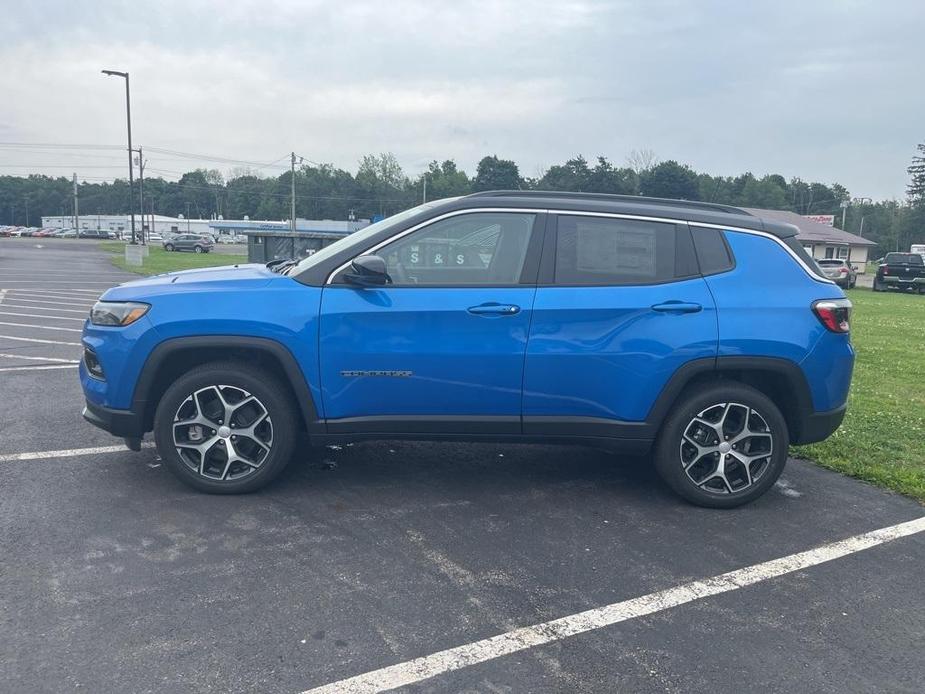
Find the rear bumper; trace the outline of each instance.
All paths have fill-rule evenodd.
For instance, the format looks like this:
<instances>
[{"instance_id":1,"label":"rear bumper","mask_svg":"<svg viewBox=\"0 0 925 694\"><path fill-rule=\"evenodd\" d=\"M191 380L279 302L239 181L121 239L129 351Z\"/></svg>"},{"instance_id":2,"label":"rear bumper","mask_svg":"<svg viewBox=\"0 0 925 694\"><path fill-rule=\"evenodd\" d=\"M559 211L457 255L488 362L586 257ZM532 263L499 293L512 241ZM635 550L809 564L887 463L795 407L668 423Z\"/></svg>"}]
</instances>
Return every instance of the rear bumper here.
<instances>
[{"instance_id":1,"label":"rear bumper","mask_svg":"<svg viewBox=\"0 0 925 694\"><path fill-rule=\"evenodd\" d=\"M111 409L86 401L82 414L85 420L106 431L116 436L126 438L141 438L144 433L144 429L142 417L132 411Z\"/></svg>"},{"instance_id":2,"label":"rear bumper","mask_svg":"<svg viewBox=\"0 0 925 694\"><path fill-rule=\"evenodd\" d=\"M832 410L821 412L816 412L809 415L802 421L799 430L796 434L792 443L796 445L804 445L818 442L827 438L838 429L845 416L847 408L847 402L841 406Z\"/></svg>"},{"instance_id":3,"label":"rear bumper","mask_svg":"<svg viewBox=\"0 0 925 694\"><path fill-rule=\"evenodd\" d=\"M908 279L903 279L896 276L888 276L890 275L877 278L880 283L892 286L901 287L920 287L925 286L925 277L920 277Z\"/></svg>"}]
</instances>

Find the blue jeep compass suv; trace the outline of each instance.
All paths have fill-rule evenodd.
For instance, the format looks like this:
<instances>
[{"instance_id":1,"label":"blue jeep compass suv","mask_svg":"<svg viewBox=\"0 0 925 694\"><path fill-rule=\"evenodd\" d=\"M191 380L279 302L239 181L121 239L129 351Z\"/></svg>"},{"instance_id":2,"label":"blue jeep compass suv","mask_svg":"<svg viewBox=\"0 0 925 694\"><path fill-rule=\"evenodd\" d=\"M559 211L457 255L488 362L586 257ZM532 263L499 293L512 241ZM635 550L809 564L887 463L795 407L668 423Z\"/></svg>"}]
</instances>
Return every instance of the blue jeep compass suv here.
<instances>
[{"instance_id":1,"label":"blue jeep compass suv","mask_svg":"<svg viewBox=\"0 0 925 694\"><path fill-rule=\"evenodd\" d=\"M838 427L844 416L854 357L849 338L850 303L795 240L796 228L726 206L647 198L551 192L498 191L427 203L374 224L303 259L170 273L123 284L104 292L85 325L80 376L86 398L85 418L138 448L142 435L152 430L162 460L179 479L204 492L229 493L257 490L279 474L305 436L313 444L370 439L574 442L651 455L659 473L678 494L702 506L733 507L757 498L773 484L786 464L788 445L822 441Z\"/></svg>"}]
</instances>

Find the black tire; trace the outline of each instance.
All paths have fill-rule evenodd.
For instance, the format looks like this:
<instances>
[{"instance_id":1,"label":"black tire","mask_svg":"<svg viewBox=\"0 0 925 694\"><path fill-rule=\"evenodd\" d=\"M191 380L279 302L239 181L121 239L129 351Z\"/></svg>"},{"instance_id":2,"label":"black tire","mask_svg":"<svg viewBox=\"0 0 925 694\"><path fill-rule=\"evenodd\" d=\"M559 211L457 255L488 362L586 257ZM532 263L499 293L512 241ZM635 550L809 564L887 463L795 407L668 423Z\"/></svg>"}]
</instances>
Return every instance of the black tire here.
<instances>
[{"instance_id":1,"label":"black tire","mask_svg":"<svg viewBox=\"0 0 925 694\"><path fill-rule=\"evenodd\" d=\"M194 252L197 253L203 253L204 251L203 247L198 245L194 247Z\"/></svg>"},{"instance_id":2,"label":"black tire","mask_svg":"<svg viewBox=\"0 0 925 694\"><path fill-rule=\"evenodd\" d=\"M733 381L702 386L683 395L663 424L655 448L655 466L662 479L678 494L693 504L713 508L733 508L751 502L766 493L779 477L787 462L789 437L786 421L775 404L766 396L752 387ZM706 470L698 480L707 487L696 484L697 473L688 474L684 466L684 452L697 450L688 443L686 449L682 447L682 436L696 426L694 418L705 411L712 417L713 408L727 403L736 403L728 410L736 415L729 424L733 432L736 421L745 413L750 427L763 432L762 425L766 426L766 433L759 433L736 444L739 452L730 451L729 456L742 455L747 447L750 454L760 454L768 444L770 455L749 462L749 469L758 477L746 486L738 487L716 477L709 481L718 467L707 454L697 459L698 453L692 453L690 468ZM745 472L742 463L736 458L728 457L729 475L734 481L741 481ZM706 429L710 434L715 434L714 429ZM714 484L726 491L712 488Z\"/></svg>"},{"instance_id":3,"label":"black tire","mask_svg":"<svg viewBox=\"0 0 925 694\"><path fill-rule=\"evenodd\" d=\"M875 278L873 282L872 289L872 291L877 292L885 291L884 290L883 285Z\"/></svg>"},{"instance_id":4,"label":"black tire","mask_svg":"<svg viewBox=\"0 0 925 694\"><path fill-rule=\"evenodd\" d=\"M232 494L252 492L265 486L278 476L290 461L299 435L297 406L289 396L287 386L267 370L236 361L224 361L201 366L177 379L166 391L158 404L154 421L154 434L158 452L168 469L182 482L202 492L217 494ZM241 470L250 470L238 479L213 479L191 468L190 459L182 457L174 441L174 418L194 392L220 385L224 388L223 395L228 398L242 391L253 396L266 412L270 427L269 450L259 462L259 467L237 464ZM226 443L220 443L216 451L214 445L207 451L213 457L224 455L227 462ZM200 454L186 453L201 461ZM212 430L219 434L227 426ZM234 437L239 439L238 448L242 448L240 441L248 437ZM220 477L230 474L227 468ZM220 459L215 467L222 467ZM233 421L225 423L233 426Z\"/></svg>"},{"instance_id":5,"label":"black tire","mask_svg":"<svg viewBox=\"0 0 925 694\"><path fill-rule=\"evenodd\" d=\"M171 252L174 250L174 246L172 244L168 243L169 244L165 244L164 248L166 252Z\"/></svg>"}]
</instances>

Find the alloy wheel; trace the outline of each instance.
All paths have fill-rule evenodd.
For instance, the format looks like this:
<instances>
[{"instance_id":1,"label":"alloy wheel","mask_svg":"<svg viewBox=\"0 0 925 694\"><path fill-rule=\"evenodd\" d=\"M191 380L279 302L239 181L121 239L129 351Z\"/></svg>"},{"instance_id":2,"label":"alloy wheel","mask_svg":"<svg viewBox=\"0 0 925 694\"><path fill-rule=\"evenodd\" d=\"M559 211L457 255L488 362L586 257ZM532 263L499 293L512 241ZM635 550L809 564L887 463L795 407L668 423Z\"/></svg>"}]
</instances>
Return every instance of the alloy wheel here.
<instances>
[{"instance_id":1,"label":"alloy wheel","mask_svg":"<svg viewBox=\"0 0 925 694\"><path fill-rule=\"evenodd\" d=\"M226 481L239 480L254 474L269 457L273 444L273 425L266 406L256 397L242 388L226 385L211 385L195 391L184 400L175 413L171 429L175 448L181 460L192 471L210 480Z\"/></svg>"},{"instance_id":2,"label":"alloy wheel","mask_svg":"<svg viewBox=\"0 0 925 694\"><path fill-rule=\"evenodd\" d=\"M706 491L721 494L731 494L745 491L758 482L769 468L773 452L773 437L765 419L758 411L744 404L729 402L713 404L700 412L684 427L680 443L680 460L686 475L697 486Z\"/></svg>"}]
</instances>

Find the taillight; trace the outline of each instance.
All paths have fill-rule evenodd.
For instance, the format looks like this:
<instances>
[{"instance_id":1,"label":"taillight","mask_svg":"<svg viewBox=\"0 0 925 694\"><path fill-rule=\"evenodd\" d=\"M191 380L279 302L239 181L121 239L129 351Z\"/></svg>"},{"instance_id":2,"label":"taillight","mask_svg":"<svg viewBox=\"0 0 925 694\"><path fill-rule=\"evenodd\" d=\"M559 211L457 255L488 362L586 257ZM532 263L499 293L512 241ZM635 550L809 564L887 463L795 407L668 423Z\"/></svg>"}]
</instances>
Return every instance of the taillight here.
<instances>
[{"instance_id":1,"label":"taillight","mask_svg":"<svg viewBox=\"0 0 925 694\"><path fill-rule=\"evenodd\" d=\"M816 301L812 307L814 312L822 323L829 331L837 333L848 333L850 330L850 318L852 307L851 301L847 299L831 299Z\"/></svg>"},{"instance_id":2,"label":"taillight","mask_svg":"<svg viewBox=\"0 0 925 694\"><path fill-rule=\"evenodd\" d=\"M889 273L888 267L885 265L880 266L880 268L882 271L883 276L884 275L888 275Z\"/></svg>"},{"instance_id":3,"label":"taillight","mask_svg":"<svg viewBox=\"0 0 925 694\"><path fill-rule=\"evenodd\" d=\"M847 268L841 268L840 271L841 274L847 274L848 272Z\"/></svg>"}]
</instances>

